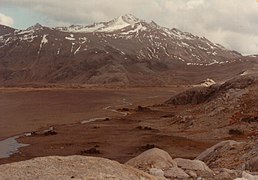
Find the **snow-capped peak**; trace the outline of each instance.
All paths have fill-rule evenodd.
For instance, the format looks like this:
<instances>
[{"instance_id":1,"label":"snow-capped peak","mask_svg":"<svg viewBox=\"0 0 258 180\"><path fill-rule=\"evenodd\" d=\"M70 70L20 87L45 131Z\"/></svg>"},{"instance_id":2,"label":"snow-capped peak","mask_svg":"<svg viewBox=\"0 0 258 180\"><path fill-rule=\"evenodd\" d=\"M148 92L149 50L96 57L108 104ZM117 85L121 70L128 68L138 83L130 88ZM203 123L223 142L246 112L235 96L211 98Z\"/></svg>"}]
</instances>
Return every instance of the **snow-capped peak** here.
<instances>
[{"instance_id":1,"label":"snow-capped peak","mask_svg":"<svg viewBox=\"0 0 258 180\"><path fill-rule=\"evenodd\" d=\"M140 22L140 20L132 15L130 14L125 14L127 15L120 16L108 22L107 22L106 26L100 29L99 31L102 32L111 32L122 29L130 25L134 25L135 23Z\"/></svg>"},{"instance_id":2,"label":"snow-capped peak","mask_svg":"<svg viewBox=\"0 0 258 180\"><path fill-rule=\"evenodd\" d=\"M39 29L43 27L41 24L37 23L36 24L26 29L27 30L35 30Z\"/></svg>"},{"instance_id":3,"label":"snow-capped peak","mask_svg":"<svg viewBox=\"0 0 258 180\"><path fill-rule=\"evenodd\" d=\"M137 18L131 14L126 14L121 16L120 16L112 20L107 22L95 23L91 25L87 26L78 25L74 25L69 27L60 27L56 28L56 29L67 32L111 32L119 30L131 25L133 25L139 22L143 22L144 21Z\"/></svg>"},{"instance_id":4,"label":"snow-capped peak","mask_svg":"<svg viewBox=\"0 0 258 180\"><path fill-rule=\"evenodd\" d=\"M136 18L134 15L130 14L125 14L125 15L118 17L121 19L125 22L129 24L134 24L140 21L140 19Z\"/></svg>"}]
</instances>

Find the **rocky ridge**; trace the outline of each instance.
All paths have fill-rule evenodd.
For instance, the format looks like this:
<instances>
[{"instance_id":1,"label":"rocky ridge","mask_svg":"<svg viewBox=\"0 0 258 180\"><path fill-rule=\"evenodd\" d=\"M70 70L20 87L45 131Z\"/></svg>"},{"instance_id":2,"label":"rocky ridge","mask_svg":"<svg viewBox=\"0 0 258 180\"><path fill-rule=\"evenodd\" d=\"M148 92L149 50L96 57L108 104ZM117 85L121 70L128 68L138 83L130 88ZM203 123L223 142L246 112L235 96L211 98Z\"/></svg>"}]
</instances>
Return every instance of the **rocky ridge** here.
<instances>
[{"instance_id":1,"label":"rocky ridge","mask_svg":"<svg viewBox=\"0 0 258 180\"><path fill-rule=\"evenodd\" d=\"M4 85L34 83L53 84L57 83L69 84L73 83L84 84L119 84L123 85L138 84L142 84L161 85L188 81L192 82L191 76L195 76L194 82L209 78L224 79L230 77L244 70L248 70L251 64L258 58L254 56L243 56L237 52L229 50L220 45L213 43L204 37L199 37L187 32L183 32L174 28L172 29L160 26L153 22L147 22L131 15L124 15L107 22L102 22L87 26L77 25L73 25L69 27L59 27L55 28L47 27L37 24L24 30L20 30L0 25L0 84ZM219 73L223 71L228 73Z\"/></svg>"}]
</instances>

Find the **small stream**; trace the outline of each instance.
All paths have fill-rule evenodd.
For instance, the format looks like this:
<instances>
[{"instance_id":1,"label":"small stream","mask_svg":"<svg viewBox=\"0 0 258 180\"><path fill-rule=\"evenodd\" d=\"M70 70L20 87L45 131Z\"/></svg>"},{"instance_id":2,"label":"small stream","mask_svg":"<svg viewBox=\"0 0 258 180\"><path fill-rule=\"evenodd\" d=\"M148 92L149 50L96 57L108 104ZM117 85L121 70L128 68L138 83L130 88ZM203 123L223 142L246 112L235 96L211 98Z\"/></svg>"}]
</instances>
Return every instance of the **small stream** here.
<instances>
[{"instance_id":1,"label":"small stream","mask_svg":"<svg viewBox=\"0 0 258 180\"><path fill-rule=\"evenodd\" d=\"M127 106L132 106L133 104L129 102L127 102L125 98L121 100L123 101L122 102L123 104L112 106L108 106L103 108L103 110L114 112L123 115L121 116L126 116L129 114L126 112L121 112L116 110L116 108ZM84 124L92 122L99 120L105 120L107 118L111 118L109 117L98 117L96 118L92 118L88 120L85 120L81 121L81 124Z\"/></svg>"},{"instance_id":2,"label":"small stream","mask_svg":"<svg viewBox=\"0 0 258 180\"><path fill-rule=\"evenodd\" d=\"M12 137L5 139L1 141L0 142L0 158L7 158L11 156L13 154L17 153L19 148L23 147L28 146L28 144L24 144L18 143L16 139L20 137L19 136L15 136L13 137Z\"/></svg>"}]
</instances>

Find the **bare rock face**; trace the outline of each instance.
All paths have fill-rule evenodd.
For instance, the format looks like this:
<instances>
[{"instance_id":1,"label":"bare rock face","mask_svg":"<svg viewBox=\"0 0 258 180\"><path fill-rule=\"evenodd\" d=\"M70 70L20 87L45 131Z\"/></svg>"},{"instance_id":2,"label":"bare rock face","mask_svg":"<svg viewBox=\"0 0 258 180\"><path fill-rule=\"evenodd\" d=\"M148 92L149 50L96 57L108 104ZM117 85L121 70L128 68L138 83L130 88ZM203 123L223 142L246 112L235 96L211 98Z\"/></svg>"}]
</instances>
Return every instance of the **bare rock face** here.
<instances>
[{"instance_id":1,"label":"bare rock face","mask_svg":"<svg viewBox=\"0 0 258 180\"><path fill-rule=\"evenodd\" d=\"M60 179L64 180L69 179L121 179L125 180L138 179L142 179L151 180L156 178L141 171L126 165L123 165L117 162L106 159L93 157L77 156L60 157L58 156L53 156L49 157L41 157L26 161L2 165L0 167L0 179L3 180L11 179L13 180L17 179L21 180L46 179L44 180L56 179Z\"/></svg>"},{"instance_id":2,"label":"bare rock face","mask_svg":"<svg viewBox=\"0 0 258 180\"><path fill-rule=\"evenodd\" d=\"M12 33L16 30L12 28L4 25L0 25L0 36Z\"/></svg>"},{"instance_id":3,"label":"bare rock face","mask_svg":"<svg viewBox=\"0 0 258 180\"><path fill-rule=\"evenodd\" d=\"M153 148L144 152L138 156L128 161L126 164L141 170L147 171L152 168L162 169L162 170L171 168L172 167L176 167L177 165L176 163L171 157L168 153L162 150L157 148Z\"/></svg>"},{"instance_id":4,"label":"bare rock face","mask_svg":"<svg viewBox=\"0 0 258 180\"><path fill-rule=\"evenodd\" d=\"M242 171L245 170L253 172L257 172L258 170L258 141L254 139L246 142L238 142L231 140L223 141L209 148L202 153L198 156L195 158L204 162L211 168L224 168L238 170Z\"/></svg>"},{"instance_id":5,"label":"bare rock face","mask_svg":"<svg viewBox=\"0 0 258 180\"><path fill-rule=\"evenodd\" d=\"M207 149L198 156L197 155L196 160L202 160L200 161L206 160L210 158L215 155L215 153L216 151L224 148L225 149L232 147L239 144L240 143L232 140L225 140L227 141L223 141Z\"/></svg>"},{"instance_id":6,"label":"bare rock face","mask_svg":"<svg viewBox=\"0 0 258 180\"><path fill-rule=\"evenodd\" d=\"M165 104L179 105L194 104L198 104L210 101L216 98L226 94L231 94L237 90L244 89L248 87L258 83L258 79L257 76L249 75L251 76L242 76L231 79L220 85L216 85L216 84L209 86L204 86L190 89L180 93L172 97L164 103L167 103ZM238 95L241 96L241 94Z\"/></svg>"},{"instance_id":7,"label":"bare rock face","mask_svg":"<svg viewBox=\"0 0 258 180\"><path fill-rule=\"evenodd\" d=\"M178 94L171 98L167 101L165 103L169 104L178 105L195 104L199 104L204 102L212 96L218 91L218 87L216 86L213 86L209 87L204 87L194 88Z\"/></svg>"}]
</instances>

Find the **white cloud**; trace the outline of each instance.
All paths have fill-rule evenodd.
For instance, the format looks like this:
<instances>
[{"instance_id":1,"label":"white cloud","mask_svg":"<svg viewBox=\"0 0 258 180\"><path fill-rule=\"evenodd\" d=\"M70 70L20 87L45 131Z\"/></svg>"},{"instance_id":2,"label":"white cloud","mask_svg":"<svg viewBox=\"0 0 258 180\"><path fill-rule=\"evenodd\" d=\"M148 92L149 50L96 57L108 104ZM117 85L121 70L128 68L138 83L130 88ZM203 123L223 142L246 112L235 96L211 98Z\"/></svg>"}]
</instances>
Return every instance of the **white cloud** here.
<instances>
[{"instance_id":1,"label":"white cloud","mask_svg":"<svg viewBox=\"0 0 258 180\"><path fill-rule=\"evenodd\" d=\"M193 9L204 4L204 0L190 0L186 3L186 7L190 9Z\"/></svg>"},{"instance_id":2,"label":"white cloud","mask_svg":"<svg viewBox=\"0 0 258 180\"><path fill-rule=\"evenodd\" d=\"M1 13L0 14L0 24L8 26L12 26L13 25L14 21L12 18Z\"/></svg>"},{"instance_id":3,"label":"white cloud","mask_svg":"<svg viewBox=\"0 0 258 180\"><path fill-rule=\"evenodd\" d=\"M175 27L185 31L187 31L197 35L204 36L216 43L220 43L228 48L236 50L244 54L254 53L258 53L258 20L258 3L254 0L182 0L93 0L73 0L75 1L67 0L0 0L1 6L8 6L21 7L43 15L47 18L48 25L55 26L65 24L87 24L100 21L107 21L126 13L131 13L143 19L156 21L160 25L172 28Z\"/></svg>"}]
</instances>

